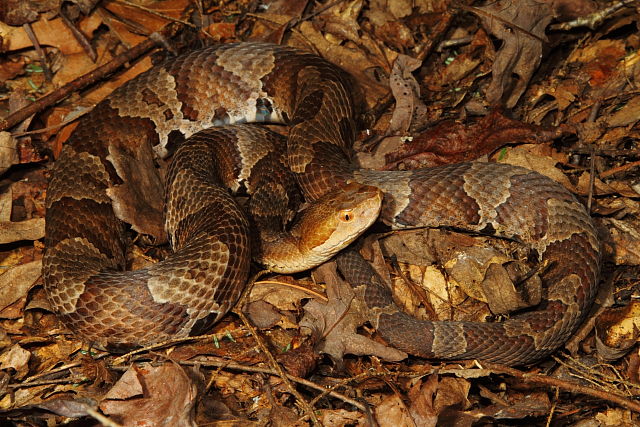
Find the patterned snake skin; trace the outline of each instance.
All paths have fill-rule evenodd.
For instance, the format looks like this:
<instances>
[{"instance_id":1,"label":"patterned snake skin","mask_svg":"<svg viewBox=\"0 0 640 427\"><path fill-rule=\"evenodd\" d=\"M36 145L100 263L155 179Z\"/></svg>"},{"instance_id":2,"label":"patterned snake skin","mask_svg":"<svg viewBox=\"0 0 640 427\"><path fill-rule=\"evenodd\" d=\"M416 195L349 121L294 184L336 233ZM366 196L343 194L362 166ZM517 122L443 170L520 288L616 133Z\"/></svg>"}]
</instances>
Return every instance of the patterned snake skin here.
<instances>
[{"instance_id":1,"label":"patterned snake skin","mask_svg":"<svg viewBox=\"0 0 640 427\"><path fill-rule=\"evenodd\" d=\"M220 318L235 303L247 277L252 236L250 221L245 218L227 191L218 186L205 189L191 169L205 173L215 166L225 170L212 179L236 190L239 181L251 182L252 167L262 158L243 143L208 147L206 142L225 134L224 140L248 141L259 131L253 126L206 132L186 141L197 149L185 149L187 161L174 160L166 185L166 226L175 254L147 269L125 272L127 243L124 224L116 218L117 204L112 199L112 189L122 183L119 166L113 162L118 153L136 151L130 147L152 146L157 156L166 157L177 140L190 137L205 128L244 122L280 122L289 125L287 162L307 200L333 199L344 190L375 201L356 216L376 215L377 186L385 195L380 218L394 229L420 226L446 227L485 232L517 240L529 246L546 268L540 273L546 288L544 302L533 311L515 315L503 323L428 322L411 318L396 307L390 293L351 253L339 257L340 266L371 310L371 322L389 343L414 355L443 359L481 359L514 364L526 363L542 358L563 344L585 318L596 292L601 250L592 222L582 205L564 187L530 170L501 164L468 163L421 170L384 172L359 170L349 159L356 129L351 77L331 63L309 53L277 45L240 43L191 52L160 65L122 86L83 119L55 163L47 199L46 251L43 270L48 298L65 324L89 341L102 345L145 344L201 331ZM323 233L298 246L326 247L332 238ZM222 150L235 161L194 160L196 152L209 157ZM264 194L287 192L269 182ZM275 222L286 222L290 214L282 213ZM272 253L258 259L268 264ZM349 234L348 242L356 238L359 231ZM251 214L260 218L262 206ZM301 231L315 226L298 226ZM322 262L319 256L310 265Z\"/></svg>"}]
</instances>

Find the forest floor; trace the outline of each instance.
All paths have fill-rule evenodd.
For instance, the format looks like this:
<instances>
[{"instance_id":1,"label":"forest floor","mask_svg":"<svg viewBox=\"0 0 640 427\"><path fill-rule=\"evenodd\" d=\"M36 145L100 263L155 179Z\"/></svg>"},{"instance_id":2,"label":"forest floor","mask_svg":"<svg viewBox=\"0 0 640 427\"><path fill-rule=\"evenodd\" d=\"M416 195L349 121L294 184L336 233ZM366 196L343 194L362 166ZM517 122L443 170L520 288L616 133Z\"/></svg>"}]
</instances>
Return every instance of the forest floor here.
<instances>
[{"instance_id":1,"label":"forest floor","mask_svg":"<svg viewBox=\"0 0 640 427\"><path fill-rule=\"evenodd\" d=\"M0 6L0 217L0 256L4 273L0 276L0 425L36 426L55 425L326 425L432 426L527 425L631 426L640 424L640 352L636 344L640 329L640 10L639 2L591 0L506 0L495 2L436 0L304 0L158 1L122 0L69 2L5 0ZM123 354L110 354L85 345L59 322L46 298L41 277L47 184L52 166L81 116L125 82L172 54L208 45L250 40L287 44L319 54L354 75L363 95L358 161L369 168L415 168L472 160L499 162L528 167L566 186L590 211L603 244L600 290L589 318L564 347L539 363L514 368L480 361L440 362L405 355L388 347L371 326L348 315L349 304L331 282L331 264L306 274L261 276L239 306L219 323L205 336L173 341ZM363 248L388 277L398 303L413 316L435 320L498 320L506 315L489 310L523 295L508 282L489 296L463 280L482 281L491 263L509 263L518 255L505 242L446 230L418 230L414 232L368 234ZM131 253L132 265L151 260L158 250L139 238ZM462 255L475 262L453 268ZM410 249L424 244L423 252Z\"/></svg>"}]
</instances>

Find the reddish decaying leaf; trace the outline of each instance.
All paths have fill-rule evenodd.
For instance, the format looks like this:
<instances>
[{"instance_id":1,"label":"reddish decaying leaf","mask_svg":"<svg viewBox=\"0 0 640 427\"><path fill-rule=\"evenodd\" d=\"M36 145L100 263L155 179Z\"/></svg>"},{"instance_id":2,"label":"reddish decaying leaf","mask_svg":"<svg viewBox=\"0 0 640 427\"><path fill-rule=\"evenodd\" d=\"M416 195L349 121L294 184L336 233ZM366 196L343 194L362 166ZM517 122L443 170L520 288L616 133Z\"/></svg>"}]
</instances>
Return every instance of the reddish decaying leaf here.
<instances>
[{"instance_id":1,"label":"reddish decaying leaf","mask_svg":"<svg viewBox=\"0 0 640 427\"><path fill-rule=\"evenodd\" d=\"M0 59L0 81L6 81L10 80L19 75L25 72L24 68L26 64L25 57L21 57L16 59Z\"/></svg>"},{"instance_id":2,"label":"reddish decaying leaf","mask_svg":"<svg viewBox=\"0 0 640 427\"><path fill-rule=\"evenodd\" d=\"M413 141L403 144L397 151L386 155L387 164L386 169L394 169L402 162L408 170L423 167L431 167L439 165L469 161L494 151L503 145L515 142L540 143L556 138L567 131L562 127L547 129L508 118L497 110L471 124L446 121L414 138Z\"/></svg>"},{"instance_id":3,"label":"reddish decaying leaf","mask_svg":"<svg viewBox=\"0 0 640 427\"><path fill-rule=\"evenodd\" d=\"M214 40L219 41L227 39L232 39L235 35L236 27L234 23L217 22L211 24L206 28L202 30Z\"/></svg>"}]
</instances>

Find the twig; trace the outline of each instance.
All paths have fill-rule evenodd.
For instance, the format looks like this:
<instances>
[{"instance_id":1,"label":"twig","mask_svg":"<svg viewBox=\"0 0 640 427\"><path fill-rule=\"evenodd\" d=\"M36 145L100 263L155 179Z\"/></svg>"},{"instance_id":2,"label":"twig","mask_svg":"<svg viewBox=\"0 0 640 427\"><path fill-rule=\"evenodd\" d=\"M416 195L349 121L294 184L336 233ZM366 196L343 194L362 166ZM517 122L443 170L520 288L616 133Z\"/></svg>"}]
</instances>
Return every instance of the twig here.
<instances>
[{"instance_id":1,"label":"twig","mask_svg":"<svg viewBox=\"0 0 640 427\"><path fill-rule=\"evenodd\" d=\"M197 28L197 26L187 21L172 17L152 9L130 2L126 0L117 0L118 3L124 4L128 6L142 10L150 14L160 17L164 19L185 25L195 29Z\"/></svg>"},{"instance_id":2,"label":"twig","mask_svg":"<svg viewBox=\"0 0 640 427\"><path fill-rule=\"evenodd\" d=\"M636 0L622 0L607 8L593 13L584 17L580 17L574 20L553 25L549 28L553 30L561 30L565 31L573 29L573 28L585 26L593 30L602 22L620 9L634 2Z\"/></svg>"},{"instance_id":3,"label":"twig","mask_svg":"<svg viewBox=\"0 0 640 427\"><path fill-rule=\"evenodd\" d=\"M607 391L603 391L580 385L573 382L562 380L541 374L528 373L503 365L486 362L482 362L483 367L489 369L495 373L502 374L506 374L519 379L527 383L556 387L574 393L583 394L614 403L631 410L640 413L640 404L632 401L622 396Z\"/></svg>"},{"instance_id":4,"label":"twig","mask_svg":"<svg viewBox=\"0 0 640 427\"><path fill-rule=\"evenodd\" d=\"M626 171L633 168L640 166L640 161L634 161L636 162L631 162L605 171L600 174L600 178L603 179L615 174Z\"/></svg>"},{"instance_id":5,"label":"twig","mask_svg":"<svg viewBox=\"0 0 640 427\"><path fill-rule=\"evenodd\" d=\"M552 358L558 363L566 367L569 371L569 375L575 375L575 372L585 376L589 375L589 378L595 382L596 380L598 386L604 387L610 387L611 391L614 392L619 391L611 384L619 384L623 386L628 390L630 388L639 389L640 385L624 379L621 376L612 365L600 363L594 366L587 365L571 357L567 357L567 359L563 360L555 356ZM612 369L617 374L613 377L595 369L595 367L600 367ZM630 395L635 393L629 392Z\"/></svg>"},{"instance_id":6,"label":"twig","mask_svg":"<svg viewBox=\"0 0 640 427\"><path fill-rule=\"evenodd\" d=\"M495 14L491 13L479 8L471 6L461 5L460 8L464 10L468 11L477 15L481 15L488 18L498 21L506 27L519 32L544 44L547 44L546 40L543 39L530 31Z\"/></svg>"},{"instance_id":7,"label":"twig","mask_svg":"<svg viewBox=\"0 0 640 427\"><path fill-rule=\"evenodd\" d=\"M325 302L329 301L327 297L319 293L307 288L303 286L291 284L290 283L273 280L261 280L255 282L255 285L263 285L269 284L292 288L298 290L302 291L314 296L315 297Z\"/></svg>"},{"instance_id":8,"label":"twig","mask_svg":"<svg viewBox=\"0 0 640 427\"><path fill-rule=\"evenodd\" d=\"M549 413L545 427L550 427L553 417L554 414L556 409L559 396L559 388L555 387L554 399L550 410Z\"/></svg>"},{"instance_id":9,"label":"twig","mask_svg":"<svg viewBox=\"0 0 640 427\"><path fill-rule=\"evenodd\" d=\"M593 150L591 150L590 163L589 189L588 196L587 204L586 208L588 213L591 213L592 204L594 191L595 179L595 154Z\"/></svg>"},{"instance_id":10,"label":"twig","mask_svg":"<svg viewBox=\"0 0 640 427\"><path fill-rule=\"evenodd\" d=\"M43 71L46 79L49 83L52 80L53 76L50 68L48 64L48 60L46 54L42 48L37 37L33 31L32 27L30 23L24 23L23 27L34 47L38 55L41 59Z\"/></svg>"},{"instance_id":11,"label":"twig","mask_svg":"<svg viewBox=\"0 0 640 427\"><path fill-rule=\"evenodd\" d=\"M321 398L328 395L341 400L351 405L364 412L367 412L367 407L361 403L346 396L340 393L305 379L288 374L285 374L288 379L302 385L321 392L312 402L316 402ZM217 368L249 372L262 373L270 375L279 375L274 369L243 365L236 363L224 361L178 361L178 364L190 366L212 366Z\"/></svg>"},{"instance_id":12,"label":"twig","mask_svg":"<svg viewBox=\"0 0 640 427\"><path fill-rule=\"evenodd\" d=\"M309 20L331 8L345 1L346 0L336 0L323 6L317 10L306 15L302 17L296 18L290 20L285 29L285 31L294 27L300 23Z\"/></svg>"},{"instance_id":13,"label":"twig","mask_svg":"<svg viewBox=\"0 0 640 427\"><path fill-rule=\"evenodd\" d=\"M123 427L123 426L115 422L109 418L101 414L97 411L91 408L86 408L85 410L87 414L95 419L100 422L103 426L110 427Z\"/></svg>"},{"instance_id":14,"label":"twig","mask_svg":"<svg viewBox=\"0 0 640 427\"><path fill-rule=\"evenodd\" d=\"M216 339L221 333L217 333L215 334L210 334L177 338L161 342L137 349L125 354L118 357L111 362L110 365L113 366L121 364L125 362L134 355L159 349L181 343L193 341L200 341L212 339Z\"/></svg>"},{"instance_id":15,"label":"twig","mask_svg":"<svg viewBox=\"0 0 640 427\"><path fill-rule=\"evenodd\" d=\"M310 404L308 403L296 389L283 369L269 350L259 335L257 330L246 317L243 312L239 310L238 315L245 325L252 333L257 344L268 360L270 365L281 379L291 394L296 398L298 402L315 426L321 424Z\"/></svg>"},{"instance_id":16,"label":"twig","mask_svg":"<svg viewBox=\"0 0 640 427\"><path fill-rule=\"evenodd\" d=\"M463 37L441 41L438 45L436 49L437 52L441 52L446 49L463 45L469 44L474 38L470 36L466 36L468 37Z\"/></svg>"},{"instance_id":17,"label":"twig","mask_svg":"<svg viewBox=\"0 0 640 427\"><path fill-rule=\"evenodd\" d=\"M39 373L26 379L22 382L27 384L35 382L36 380L49 375L57 373L76 367L81 366L81 362L75 362L73 363L67 364L51 370L49 371Z\"/></svg>"},{"instance_id":18,"label":"twig","mask_svg":"<svg viewBox=\"0 0 640 427\"><path fill-rule=\"evenodd\" d=\"M98 56L95 50L87 38L76 26L66 14L66 10L65 3L61 1L58 12L63 22L70 31L76 40L80 45L91 60L92 62L96 62Z\"/></svg>"},{"instance_id":19,"label":"twig","mask_svg":"<svg viewBox=\"0 0 640 427\"><path fill-rule=\"evenodd\" d=\"M46 95L24 108L17 111L4 119L0 120L0 131L6 130L14 126L40 111L62 100L74 92L82 89L89 85L94 83L118 69L123 65L136 59L156 46L156 42L151 37L126 52L113 58L110 62L99 67L91 72L80 77L70 82L64 86ZM177 26L173 24L169 24L163 32L163 34L170 34L177 30Z\"/></svg>"},{"instance_id":20,"label":"twig","mask_svg":"<svg viewBox=\"0 0 640 427\"><path fill-rule=\"evenodd\" d=\"M17 384L10 384L6 387L14 389L22 388L39 386L43 385L60 384L67 384L71 383L78 384L90 381L87 377L73 377L71 378L63 378L57 379L36 381L16 383Z\"/></svg>"}]
</instances>

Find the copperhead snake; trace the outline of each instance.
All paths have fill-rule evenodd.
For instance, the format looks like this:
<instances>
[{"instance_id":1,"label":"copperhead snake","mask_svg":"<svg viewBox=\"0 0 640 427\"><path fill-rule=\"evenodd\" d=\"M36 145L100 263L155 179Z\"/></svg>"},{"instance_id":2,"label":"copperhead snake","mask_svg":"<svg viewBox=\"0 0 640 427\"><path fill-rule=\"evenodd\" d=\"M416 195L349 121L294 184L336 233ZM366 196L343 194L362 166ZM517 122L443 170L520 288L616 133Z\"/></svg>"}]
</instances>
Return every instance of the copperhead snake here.
<instances>
[{"instance_id":1,"label":"copperhead snake","mask_svg":"<svg viewBox=\"0 0 640 427\"><path fill-rule=\"evenodd\" d=\"M235 303L247 280L251 253L278 271L278 255L254 237L252 221L277 228L291 219L296 203L272 217L263 207L293 201L284 184L268 181L250 220L242 213L223 185L233 190L254 186L253 168L262 162L262 148L249 148L249 141L258 134L268 141L271 134L254 126L225 127L232 123L268 122L289 124L287 152L273 155L267 164L286 162L307 200L329 200L335 210L326 226L298 226L292 246L324 249L301 269L318 264L354 239L377 217L394 229L413 227L448 227L492 234L524 242L547 268L540 274L547 290L542 305L498 323L432 322L415 319L398 310L387 288L371 281L372 275L348 254L338 260L355 286L362 287L364 300L371 312L371 323L391 345L417 356L440 359L480 359L512 364L530 363L551 353L570 337L588 314L597 289L601 249L591 218L580 203L564 187L535 172L510 165L474 162L410 171L362 171L349 159L356 132L356 117L351 78L338 67L313 54L283 46L240 42L191 52L157 66L123 85L82 119L54 165L47 195L46 243L43 272L48 299L65 325L84 339L100 346L142 345L201 332L223 316ZM167 259L142 270L125 271L128 240L125 225L118 218L112 190L123 183L116 155L141 145L152 147L157 157L166 157L181 138L190 138L179 148L167 177L165 227L174 251ZM331 237L337 225L353 225L349 232ZM317 228L322 230L304 243L300 234ZM281 174L267 165L267 177ZM280 244L280 237L265 240ZM310 219L317 221L321 208Z\"/></svg>"}]
</instances>

